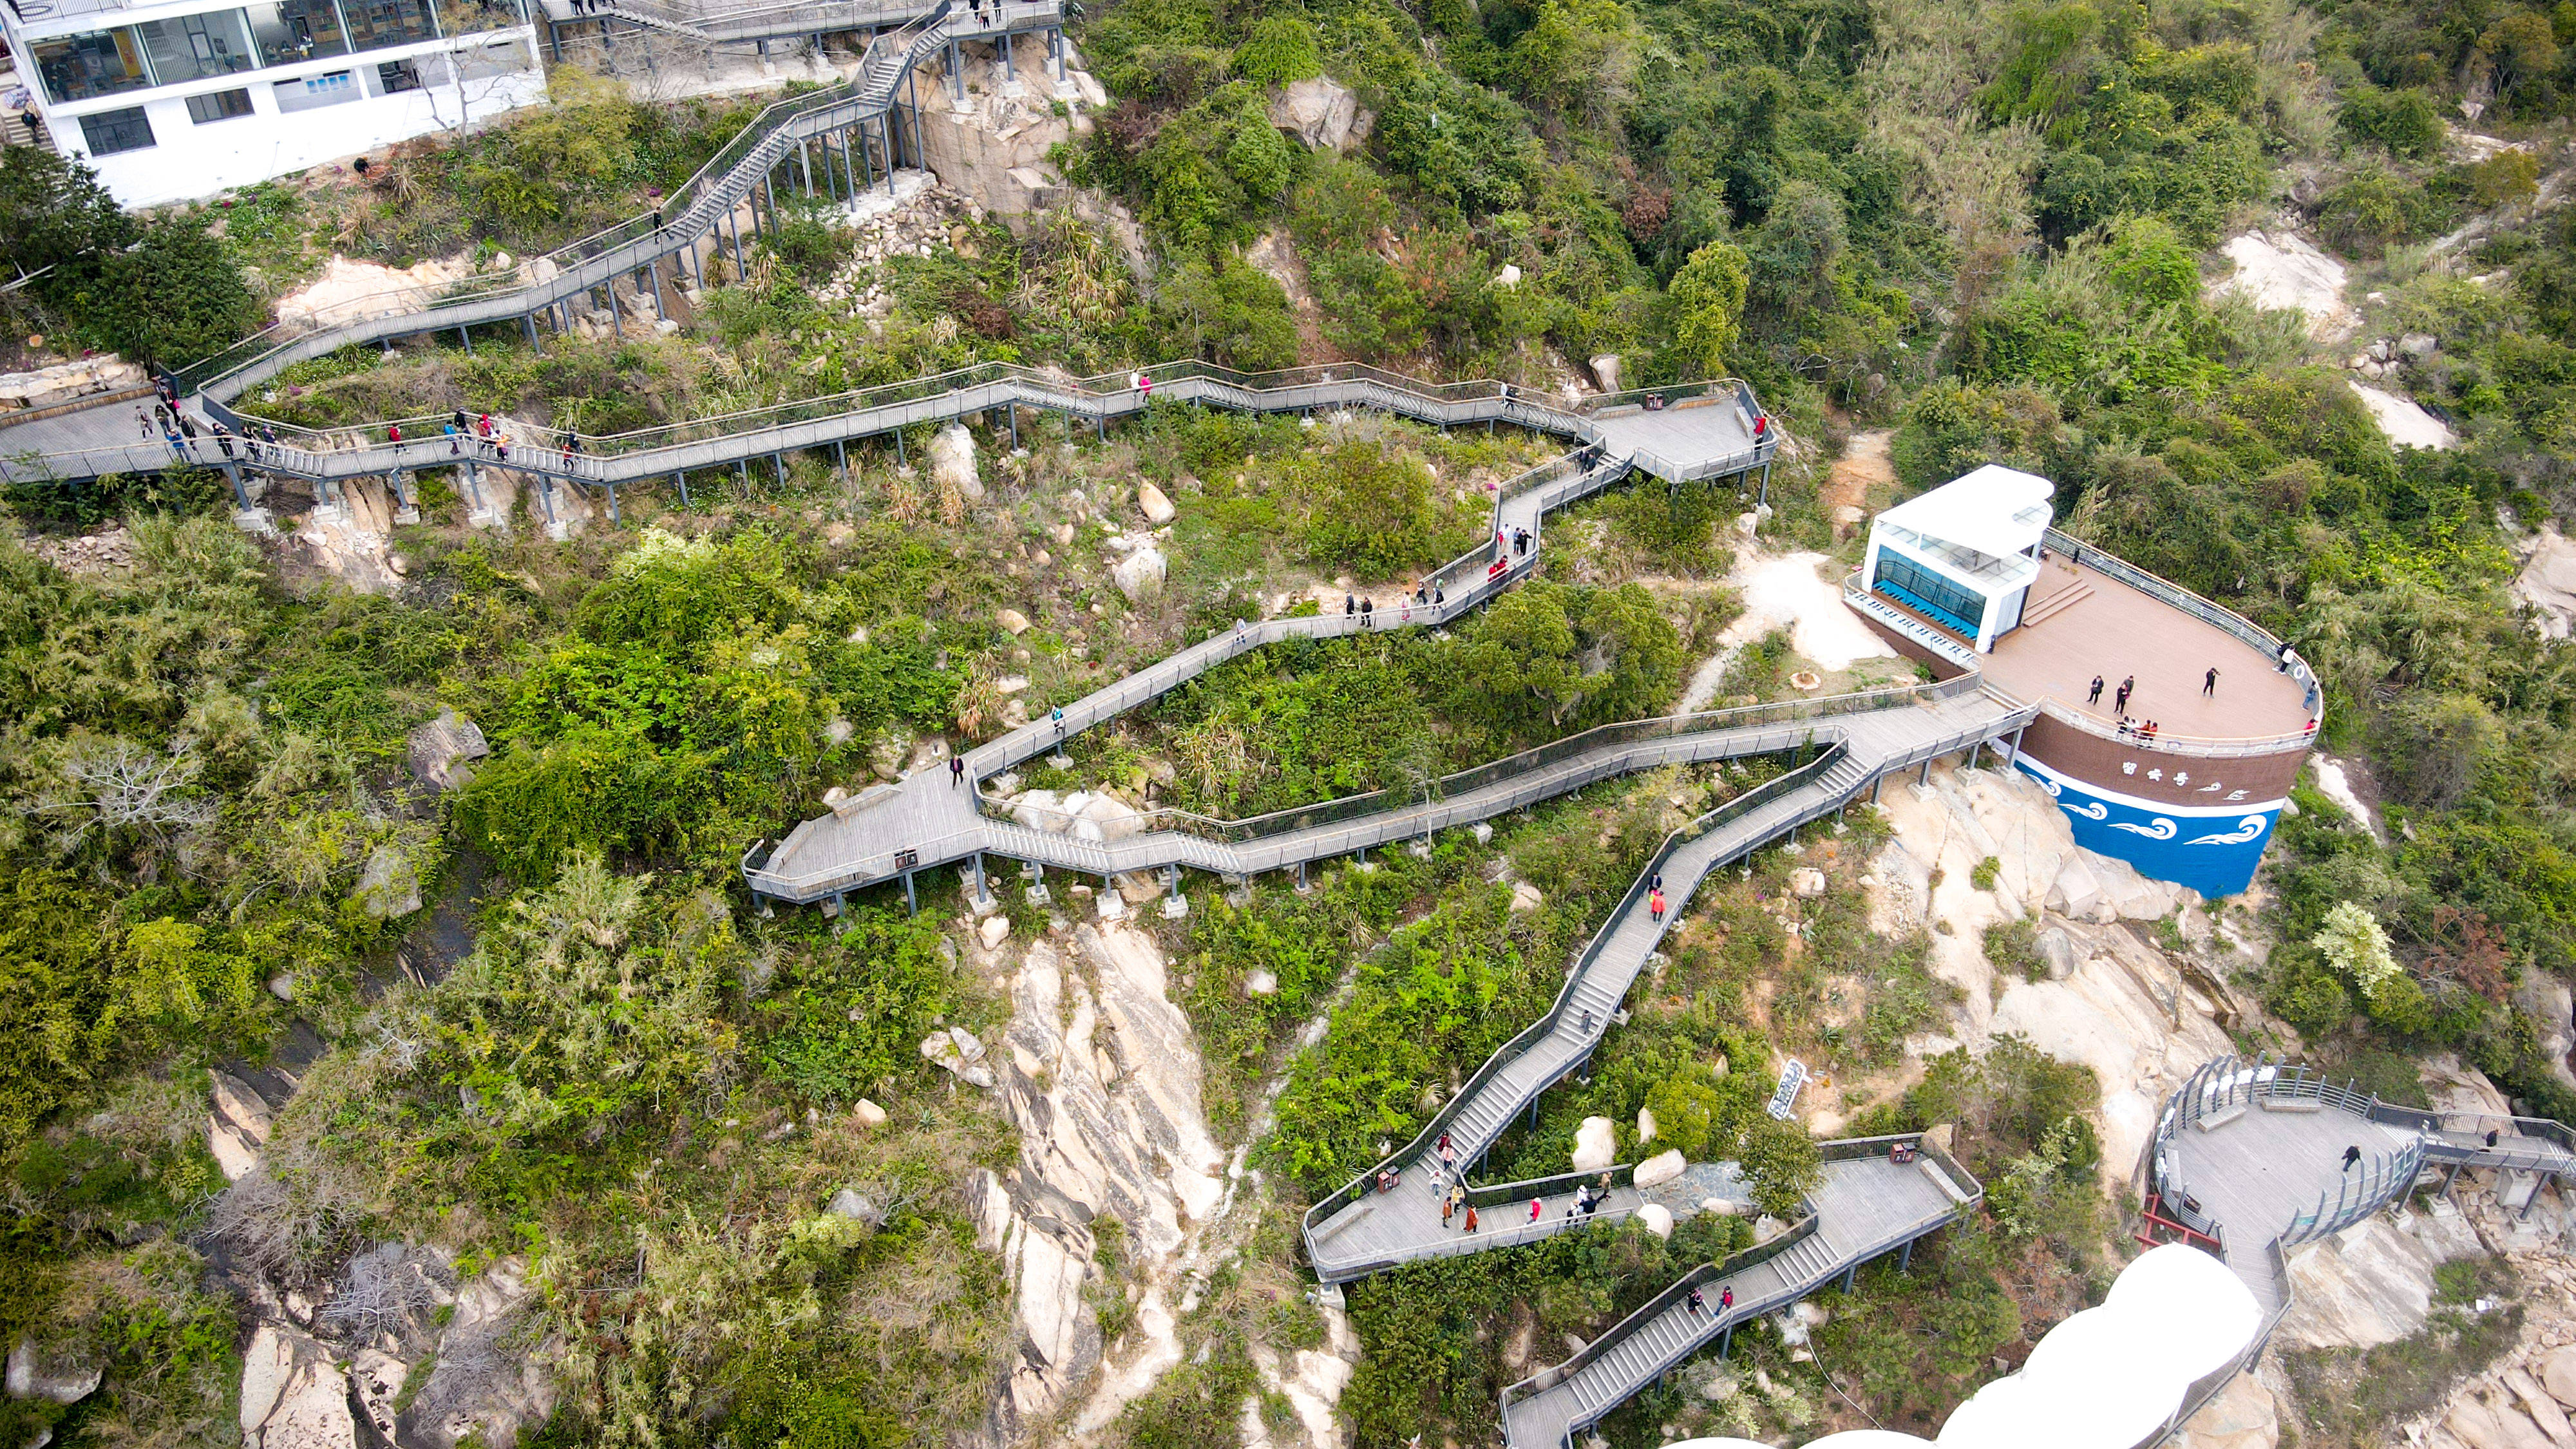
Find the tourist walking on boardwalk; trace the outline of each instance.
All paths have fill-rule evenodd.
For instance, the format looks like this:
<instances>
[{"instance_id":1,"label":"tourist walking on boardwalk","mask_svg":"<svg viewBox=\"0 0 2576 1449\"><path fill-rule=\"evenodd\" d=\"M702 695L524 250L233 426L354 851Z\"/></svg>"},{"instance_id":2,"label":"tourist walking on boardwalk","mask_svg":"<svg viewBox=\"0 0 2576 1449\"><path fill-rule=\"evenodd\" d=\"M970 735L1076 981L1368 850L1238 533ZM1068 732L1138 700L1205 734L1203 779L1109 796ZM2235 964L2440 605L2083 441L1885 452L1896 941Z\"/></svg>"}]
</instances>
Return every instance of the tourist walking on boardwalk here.
<instances>
[{"instance_id":1,"label":"tourist walking on boardwalk","mask_svg":"<svg viewBox=\"0 0 2576 1449\"><path fill-rule=\"evenodd\" d=\"M153 435L154 426L150 416L140 407L136 407L135 414L141 435L147 441Z\"/></svg>"},{"instance_id":2,"label":"tourist walking on boardwalk","mask_svg":"<svg viewBox=\"0 0 2576 1449\"><path fill-rule=\"evenodd\" d=\"M452 411L450 422L458 433L469 432L473 423L467 412L461 408Z\"/></svg>"},{"instance_id":3,"label":"tourist walking on boardwalk","mask_svg":"<svg viewBox=\"0 0 2576 1449\"><path fill-rule=\"evenodd\" d=\"M1659 926L1665 913L1665 899L1660 889L1650 890L1649 905L1651 920Z\"/></svg>"},{"instance_id":4,"label":"tourist walking on boardwalk","mask_svg":"<svg viewBox=\"0 0 2576 1449\"><path fill-rule=\"evenodd\" d=\"M1461 1191L1459 1187L1453 1186L1442 1196L1442 1224L1444 1229L1450 1228Z\"/></svg>"},{"instance_id":5,"label":"tourist walking on boardwalk","mask_svg":"<svg viewBox=\"0 0 2576 1449\"><path fill-rule=\"evenodd\" d=\"M2091 680L2087 701L2088 707L2097 706L2105 685L2105 681L2101 675L2097 674Z\"/></svg>"},{"instance_id":6,"label":"tourist walking on boardwalk","mask_svg":"<svg viewBox=\"0 0 2576 1449\"><path fill-rule=\"evenodd\" d=\"M2356 1145L2348 1145L2343 1156L2340 1171L2348 1171L2361 1162L2362 1156L2361 1149Z\"/></svg>"},{"instance_id":7,"label":"tourist walking on boardwalk","mask_svg":"<svg viewBox=\"0 0 2576 1449\"><path fill-rule=\"evenodd\" d=\"M2205 672L2203 694L2205 698L2214 698L2215 685L2219 675L2218 669L2212 665Z\"/></svg>"},{"instance_id":8,"label":"tourist walking on boardwalk","mask_svg":"<svg viewBox=\"0 0 2576 1449\"><path fill-rule=\"evenodd\" d=\"M1065 734L1065 720L1062 708L1058 706L1051 711L1051 720L1055 736L1060 746Z\"/></svg>"},{"instance_id":9,"label":"tourist walking on boardwalk","mask_svg":"<svg viewBox=\"0 0 2576 1449\"><path fill-rule=\"evenodd\" d=\"M1735 1300L1731 1285L1722 1289L1719 1306L1721 1312L1731 1310Z\"/></svg>"},{"instance_id":10,"label":"tourist walking on boardwalk","mask_svg":"<svg viewBox=\"0 0 2576 1449\"><path fill-rule=\"evenodd\" d=\"M2134 675L2125 677L2115 692L2115 713L2125 714L2126 707L2134 691L2135 684Z\"/></svg>"},{"instance_id":11,"label":"tourist walking on boardwalk","mask_svg":"<svg viewBox=\"0 0 2576 1449\"><path fill-rule=\"evenodd\" d=\"M450 443L450 456L459 456L461 449L461 436L458 424L452 421L442 425L442 432Z\"/></svg>"},{"instance_id":12,"label":"tourist walking on boardwalk","mask_svg":"<svg viewBox=\"0 0 2576 1449\"><path fill-rule=\"evenodd\" d=\"M1690 1290L1687 1302L1687 1311L1695 1316L1708 1311L1701 1288L1695 1285Z\"/></svg>"},{"instance_id":13,"label":"tourist walking on boardwalk","mask_svg":"<svg viewBox=\"0 0 2576 1449\"><path fill-rule=\"evenodd\" d=\"M1345 614L1346 618L1354 616L1357 610L1356 596L1346 593L1345 602Z\"/></svg>"},{"instance_id":14,"label":"tourist walking on boardwalk","mask_svg":"<svg viewBox=\"0 0 2576 1449\"><path fill-rule=\"evenodd\" d=\"M399 423L388 425L387 434L388 442L392 445L397 457L402 455L404 444L404 438Z\"/></svg>"},{"instance_id":15,"label":"tourist walking on boardwalk","mask_svg":"<svg viewBox=\"0 0 2576 1449\"><path fill-rule=\"evenodd\" d=\"M1367 597L1363 597L1360 606L1360 612L1361 624L1364 629L1373 627L1373 600Z\"/></svg>"},{"instance_id":16,"label":"tourist walking on boardwalk","mask_svg":"<svg viewBox=\"0 0 2576 1449\"><path fill-rule=\"evenodd\" d=\"M1534 1224L1541 1219L1543 1211L1542 1201L1534 1196L1530 1203L1529 1221Z\"/></svg>"},{"instance_id":17,"label":"tourist walking on boardwalk","mask_svg":"<svg viewBox=\"0 0 2576 1449\"><path fill-rule=\"evenodd\" d=\"M1477 1209L1472 1203L1465 1208L1465 1219L1464 1232L1472 1234L1479 1231L1479 1222Z\"/></svg>"},{"instance_id":18,"label":"tourist walking on boardwalk","mask_svg":"<svg viewBox=\"0 0 2576 1449\"><path fill-rule=\"evenodd\" d=\"M949 763L952 780L952 788L962 784L965 768L962 757L952 756Z\"/></svg>"},{"instance_id":19,"label":"tourist walking on boardwalk","mask_svg":"<svg viewBox=\"0 0 2576 1449\"><path fill-rule=\"evenodd\" d=\"M174 426L164 429L165 439L176 459L184 460L186 456L184 440Z\"/></svg>"},{"instance_id":20,"label":"tourist walking on boardwalk","mask_svg":"<svg viewBox=\"0 0 2576 1449\"><path fill-rule=\"evenodd\" d=\"M218 420L213 425L213 430L219 449L226 460L232 460L235 456L234 436L228 426Z\"/></svg>"}]
</instances>

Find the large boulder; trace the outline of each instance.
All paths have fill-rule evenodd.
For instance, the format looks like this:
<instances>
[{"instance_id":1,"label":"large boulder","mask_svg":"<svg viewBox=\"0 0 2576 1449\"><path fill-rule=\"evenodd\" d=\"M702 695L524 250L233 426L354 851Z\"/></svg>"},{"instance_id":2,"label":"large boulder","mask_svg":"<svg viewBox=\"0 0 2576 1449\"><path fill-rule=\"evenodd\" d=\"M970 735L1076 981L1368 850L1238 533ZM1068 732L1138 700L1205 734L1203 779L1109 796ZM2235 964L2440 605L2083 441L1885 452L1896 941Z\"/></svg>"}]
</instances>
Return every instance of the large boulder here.
<instances>
[{"instance_id":1,"label":"large boulder","mask_svg":"<svg viewBox=\"0 0 2576 1449\"><path fill-rule=\"evenodd\" d=\"M2227 1385L2184 1422L2169 1442L2173 1449L2274 1449L2279 1441L2278 1402L2256 1374L2245 1373L2234 1376Z\"/></svg>"},{"instance_id":2,"label":"large boulder","mask_svg":"<svg viewBox=\"0 0 2576 1449\"><path fill-rule=\"evenodd\" d=\"M491 750L477 723L445 708L435 719L412 730L407 738L407 760L411 773L422 782L441 790L460 788L472 778L472 761L487 757Z\"/></svg>"},{"instance_id":3,"label":"large boulder","mask_svg":"<svg viewBox=\"0 0 2576 1449\"><path fill-rule=\"evenodd\" d=\"M1172 522L1176 516L1176 510L1169 498L1156 484L1147 481L1140 484L1138 491L1138 501L1140 509L1151 523L1158 526Z\"/></svg>"},{"instance_id":4,"label":"large boulder","mask_svg":"<svg viewBox=\"0 0 2576 1449\"><path fill-rule=\"evenodd\" d=\"M212 1108L208 1123L209 1148L228 1181L238 1181L257 1166L272 1126L272 1113L265 1100L240 1079L222 1071L210 1072Z\"/></svg>"},{"instance_id":5,"label":"large boulder","mask_svg":"<svg viewBox=\"0 0 2576 1449\"><path fill-rule=\"evenodd\" d=\"M1358 105L1354 92L1327 77L1317 76L1280 87L1271 99L1268 115L1272 125L1293 135L1310 148L1348 152L1356 148L1372 131L1374 116Z\"/></svg>"},{"instance_id":6,"label":"large boulder","mask_svg":"<svg viewBox=\"0 0 2576 1449\"><path fill-rule=\"evenodd\" d=\"M1571 1160L1572 1171L1581 1172L1594 1172L1608 1169L1616 1160L1617 1148L1614 1123L1608 1117L1586 1117L1579 1125Z\"/></svg>"},{"instance_id":7,"label":"large boulder","mask_svg":"<svg viewBox=\"0 0 2576 1449\"><path fill-rule=\"evenodd\" d=\"M997 1086L998 1080L987 1062L987 1049L975 1034L961 1027L950 1027L933 1033L922 1042L920 1052L925 1059L974 1086L989 1088Z\"/></svg>"},{"instance_id":8,"label":"large boulder","mask_svg":"<svg viewBox=\"0 0 2576 1449\"><path fill-rule=\"evenodd\" d=\"M1684 1154L1676 1148L1648 1158L1636 1167L1633 1180L1636 1187L1645 1189L1675 1180L1682 1176L1687 1167Z\"/></svg>"},{"instance_id":9,"label":"large boulder","mask_svg":"<svg viewBox=\"0 0 2576 1449\"><path fill-rule=\"evenodd\" d=\"M6 1363L5 1384L8 1396L19 1399L43 1399L62 1406L76 1403L96 1390L104 1378L101 1368L47 1351L28 1339L21 1339L9 1352Z\"/></svg>"},{"instance_id":10,"label":"large boulder","mask_svg":"<svg viewBox=\"0 0 2576 1449\"><path fill-rule=\"evenodd\" d=\"M1069 820L1061 807L1056 792L1045 789L1032 789L1014 798L1010 807L1012 820L1025 828L1058 831L1066 830Z\"/></svg>"},{"instance_id":11,"label":"large boulder","mask_svg":"<svg viewBox=\"0 0 2576 1449\"><path fill-rule=\"evenodd\" d=\"M980 502L986 493L979 475L972 434L961 424L952 423L935 435L930 446L931 473L933 482L943 490L952 489L968 503Z\"/></svg>"},{"instance_id":12,"label":"large boulder","mask_svg":"<svg viewBox=\"0 0 2576 1449\"><path fill-rule=\"evenodd\" d=\"M1660 1238L1669 1239L1675 1227L1675 1221L1671 1210L1659 1204L1649 1203L1640 1207L1635 1214L1635 1220L1648 1231Z\"/></svg>"},{"instance_id":13,"label":"large boulder","mask_svg":"<svg viewBox=\"0 0 2576 1449\"><path fill-rule=\"evenodd\" d=\"M395 846L380 845L370 854L351 896L370 919L387 920L417 912L422 906L418 873L408 857Z\"/></svg>"},{"instance_id":14,"label":"large boulder","mask_svg":"<svg viewBox=\"0 0 2576 1449\"><path fill-rule=\"evenodd\" d=\"M1122 840L1138 833L1144 828L1144 818L1135 808L1106 793L1095 795L1085 804L1073 832L1080 838L1108 841Z\"/></svg>"},{"instance_id":15,"label":"large boulder","mask_svg":"<svg viewBox=\"0 0 2576 1449\"><path fill-rule=\"evenodd\" d=\"M1160 598L1168 571L1165 557L1158 549L1149 545L1136 548L1119 561L1113 570L1113 579L1124 595L1133 603L1145 603Z\"/></svg>"}]
</instances>

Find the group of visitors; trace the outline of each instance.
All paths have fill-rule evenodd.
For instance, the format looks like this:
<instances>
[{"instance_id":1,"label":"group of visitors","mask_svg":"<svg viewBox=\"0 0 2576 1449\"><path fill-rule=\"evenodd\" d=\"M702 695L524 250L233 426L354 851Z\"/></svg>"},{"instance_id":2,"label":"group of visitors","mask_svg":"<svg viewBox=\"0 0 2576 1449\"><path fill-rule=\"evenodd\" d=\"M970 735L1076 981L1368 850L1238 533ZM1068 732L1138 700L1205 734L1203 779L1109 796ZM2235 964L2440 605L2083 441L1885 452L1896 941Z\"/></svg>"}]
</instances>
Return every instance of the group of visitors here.
<instances>
[{"instance_id":1,"label":"group of visitors","mask_svg":"<svg viewBox=\"0 0 2576 1449\"><path fill-rule=\"evenodd\" d=\"M2152 745L2158 738L2161 726L2159 721L2150 718L2143 721L2133 719L2127 710L2136 689L2134 674L2124 677L2113 693L2113 709L2117 738L2132 739L2143 745ZM2088 707L2098 707L2106 682L2104 676L2097 674L2091 679L2086 702ZM2220 672L2214 665L2205 669L2202 698L2213 699Z\"/></svg>"},{"instance_id":2,"label":"group of visitors","mask_svg":"<svg viewBox=\"0 0 2576 1449\"><path fill-rule=\"evenodd\" d=\"M201 436L212 438L224 461L263 462L262 447L280 448L274 426L264 424L238 433L222 420L209 418L203 427L181 407L167 380L156 381L156 389L161 395L148 412L138 407L135 414L141 436L148 441L157 433L169 448L175 462L205 461L199 442Z\"/></svg>"}]
</instances>

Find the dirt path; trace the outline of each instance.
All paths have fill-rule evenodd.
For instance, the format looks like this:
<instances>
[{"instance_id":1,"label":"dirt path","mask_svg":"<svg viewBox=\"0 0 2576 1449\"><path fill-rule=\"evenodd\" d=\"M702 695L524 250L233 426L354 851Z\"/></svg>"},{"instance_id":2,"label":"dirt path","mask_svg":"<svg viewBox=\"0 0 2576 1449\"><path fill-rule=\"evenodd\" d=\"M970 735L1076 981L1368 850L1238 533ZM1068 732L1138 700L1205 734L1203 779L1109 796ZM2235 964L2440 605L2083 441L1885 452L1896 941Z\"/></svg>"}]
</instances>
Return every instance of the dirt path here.
<instances>
[{"instance_id":1,"label":"dirt path","mask_svg":"<svg viewBox=\"0 0 2576 1449\"><path fill-rule=\"evenodd\" d=\"M1870 507L1869 495L1872 488L1883 484L1893 490L1896 480L1890 456L1893 429L1878 429L1851 435L1843 455L1835 461L1823 492L1822 502L1828 510L1846 506L1866 510Z\"/></svg>"}]
</instances>

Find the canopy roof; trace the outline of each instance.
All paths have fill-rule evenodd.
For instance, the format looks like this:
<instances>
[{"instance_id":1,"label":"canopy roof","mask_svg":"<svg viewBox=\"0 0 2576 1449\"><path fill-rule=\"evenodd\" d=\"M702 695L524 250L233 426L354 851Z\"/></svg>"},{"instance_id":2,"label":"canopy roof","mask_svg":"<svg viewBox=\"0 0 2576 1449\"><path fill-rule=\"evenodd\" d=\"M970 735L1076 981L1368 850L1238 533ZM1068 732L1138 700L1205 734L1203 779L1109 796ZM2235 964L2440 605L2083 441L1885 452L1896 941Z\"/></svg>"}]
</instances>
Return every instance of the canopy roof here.
<instances>
[{"instance_id":1,"label":"canopy roof","mask_svg":"<svg viewBox=\"0 0 2576 1449\"><path fill-rule=\"evenodd\" d=\"M1879 514L1876 521L1994 558L2016 556L2041 541L2053 517L2053 484L2041 477L1991 463Z\"/></svg>"}]
</instances>

